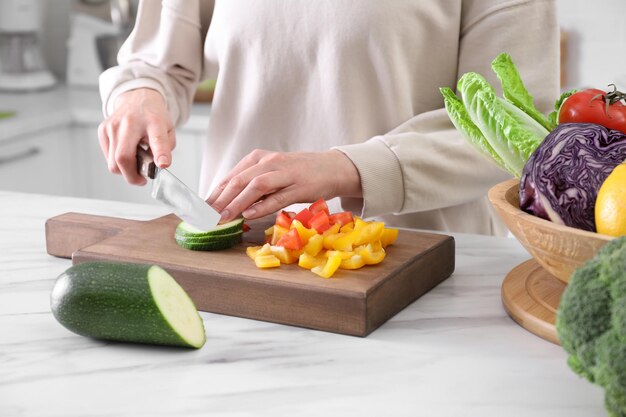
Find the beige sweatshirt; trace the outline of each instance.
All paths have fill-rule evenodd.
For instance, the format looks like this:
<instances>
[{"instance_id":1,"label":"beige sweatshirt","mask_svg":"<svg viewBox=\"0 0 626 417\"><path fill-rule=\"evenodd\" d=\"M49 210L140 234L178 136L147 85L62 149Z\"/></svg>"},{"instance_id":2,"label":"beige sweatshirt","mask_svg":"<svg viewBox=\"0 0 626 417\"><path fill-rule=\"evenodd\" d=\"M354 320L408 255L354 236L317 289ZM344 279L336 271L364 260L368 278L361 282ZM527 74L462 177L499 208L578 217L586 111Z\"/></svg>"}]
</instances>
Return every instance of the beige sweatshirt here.
<instances>
[{"instance_id":1,"label":"beige sweatshirt","mask_svg":"<svg viewBox=\"0 0 626 417\"><path fill-rule=\"evenodd\" d=\"M391 225L427 229L486 234L503 234L506 230L492 212L485 195L490 187L510 177L469 146L448 120L438 87L455 87L459 76L468 71L478 71L495 86L500 86L490 68L491 60L504 50L511 55L539 109L548 112L558 94L558 30L554 0L218 0L213 2L198 0L142 1L135 29L119 53L119 65L101 75L101 91L105 116L110 114L114 100L121 92L140 87L156 88L166 98L173 121L179 125L187 119L196 85L202 79L217 77L199 189L205 197L241 158L256 148L284 151L321 151L336 147L351 159L360 173L364 199L342 199L341 205L366 217L380 217Z\"/></svg>"}]
</instances>

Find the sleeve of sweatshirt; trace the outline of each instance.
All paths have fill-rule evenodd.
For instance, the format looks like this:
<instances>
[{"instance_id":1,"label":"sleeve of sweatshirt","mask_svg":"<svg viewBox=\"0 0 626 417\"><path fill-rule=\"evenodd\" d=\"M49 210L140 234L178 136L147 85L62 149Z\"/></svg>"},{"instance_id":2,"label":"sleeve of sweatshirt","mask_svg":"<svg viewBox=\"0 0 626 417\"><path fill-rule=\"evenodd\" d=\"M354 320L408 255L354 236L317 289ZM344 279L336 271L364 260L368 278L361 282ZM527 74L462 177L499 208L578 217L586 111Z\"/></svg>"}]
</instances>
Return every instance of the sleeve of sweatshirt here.
<instances>
[{"instance_id":1,"label":"sleeve of sweatshirt","mask_svg":"<svg viewBox=\"0 0 626 417\"><path fill-rule=\"evenodd\" d=\"M139 88L151 88L164 95L173 123L178 126L188 119L194 93L202 73L203 30L201 24L199 0L166 0L162 1L144 0L139 4L136 22L132 32L122 46L118 54L118 66L110 68L101 74L99 81L104 114L107 118L113 111L116 98L124 92Z\"/></svg>"},{"instance_id":2,"label":"sleeve of sweatshirt","mask_svg":"<svg viewBox=\"0 0 626 417\"><path fill-rule=\"evenodd\" d=\"M453 126L440 100L442 108L416 115L386 134L374 137L363 143L336 147L350 158L360 172L363 195L363 199L341 198L342 206L366 217L392 213L397 214L425 211L463 204L485 196L489 188L512 176L496 166L475 150ZM460 26L457 79L466 72L475 71L485 76L500 94L500 83L491 70L491 61L500 53L506 51L512 56L526 86L534 97L536 106L542 111L549 112L559 93L559 35L555 2L551 0L515 0L491 2L477 0L464 2L463 18ZM432 86L434 94L439 94L439 86Z\"/></svg>"}]
</instances>

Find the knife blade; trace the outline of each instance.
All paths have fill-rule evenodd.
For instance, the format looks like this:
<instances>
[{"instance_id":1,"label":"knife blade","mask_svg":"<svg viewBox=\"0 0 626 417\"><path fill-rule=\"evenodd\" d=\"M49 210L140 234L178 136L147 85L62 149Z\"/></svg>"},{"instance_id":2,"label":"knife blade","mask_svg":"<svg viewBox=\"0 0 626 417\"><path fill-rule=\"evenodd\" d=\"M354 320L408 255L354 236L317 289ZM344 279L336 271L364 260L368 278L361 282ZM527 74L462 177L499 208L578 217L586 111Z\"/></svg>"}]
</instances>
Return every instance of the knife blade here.
<instances>
[{"instance_id":1,"label":"knife blade","mask_svg":"<svg viewBox=\"0 0 626 417\"><path fill-rule=\"evenodd\" d=\"M213 229L218 223L220 219L220 214L181 181L167 169L157 167L149 150L139 146L137 149L137 162L139 174L153 181L151 194L153 198L170 209L177 216L192 226L200 230L205 231Z\"/></svg>"}]
</instances>

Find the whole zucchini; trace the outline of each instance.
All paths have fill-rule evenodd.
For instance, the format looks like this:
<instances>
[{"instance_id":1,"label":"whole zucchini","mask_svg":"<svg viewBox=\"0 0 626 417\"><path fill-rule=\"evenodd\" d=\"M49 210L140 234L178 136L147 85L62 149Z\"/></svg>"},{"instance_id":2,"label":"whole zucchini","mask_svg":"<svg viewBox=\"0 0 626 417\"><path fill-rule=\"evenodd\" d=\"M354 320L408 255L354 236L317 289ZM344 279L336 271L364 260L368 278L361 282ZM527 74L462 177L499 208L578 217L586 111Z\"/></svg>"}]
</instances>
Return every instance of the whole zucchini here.
<instances>
[{"instance_id":1,"label":"whole zucchini","mask_svg":"<svg viewBox=\"0 0 626 417\"><path fill-rule=\"evenodd\" d=\"M155 265L103 262L89 262L72 266L58 277L51 294L51 309L54 316L64 327L80 335L96 338L139 343L168 345L198 348L203 346L206 339L203 323L192 300L178 283L164 269Z\"/></svg>"}]
</instances>

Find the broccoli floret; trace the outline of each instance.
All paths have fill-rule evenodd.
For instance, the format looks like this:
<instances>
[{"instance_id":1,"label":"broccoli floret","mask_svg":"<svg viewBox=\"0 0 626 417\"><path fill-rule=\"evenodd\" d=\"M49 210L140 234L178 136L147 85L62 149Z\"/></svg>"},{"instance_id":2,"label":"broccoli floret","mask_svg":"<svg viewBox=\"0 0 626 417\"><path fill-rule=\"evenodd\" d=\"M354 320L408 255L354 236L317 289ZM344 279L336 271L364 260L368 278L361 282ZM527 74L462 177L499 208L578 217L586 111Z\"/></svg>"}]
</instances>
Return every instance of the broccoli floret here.
<instances>
[{"instance_id":1,"label":"broccoli floret","mask_svg":"<svg viewBox=\"0 0 626 417\"><path fill-rule=\"evenodd\" d=\"M557 326L560 343L569 354L568 363L572 369L592 382L596 382L592 371L596 361L596 345L599 337L609 329L611 320L610 299L610 294L607 286L603 284L599 278L599 262L590 261L577 270L573 274L567 287L561 298L557 315Z\"/></svg>"},{"instance_id":2,"label":"broccoli floret","mask_svg":"<svg viewBox=\"0 0 626 417\"><path fill-rule=\"evenodd\" d=\"M573 273L561 299L557 313L556 327L561 344L568 354L568 364L578 374L603 387L605 391L605 405L611 417L626 417L626 237L620 237L609 242L590 260Z\"/></svg>"}]
</instances>

